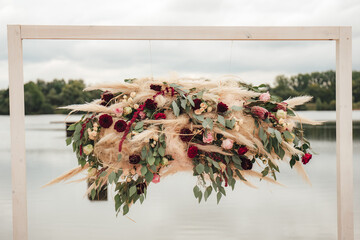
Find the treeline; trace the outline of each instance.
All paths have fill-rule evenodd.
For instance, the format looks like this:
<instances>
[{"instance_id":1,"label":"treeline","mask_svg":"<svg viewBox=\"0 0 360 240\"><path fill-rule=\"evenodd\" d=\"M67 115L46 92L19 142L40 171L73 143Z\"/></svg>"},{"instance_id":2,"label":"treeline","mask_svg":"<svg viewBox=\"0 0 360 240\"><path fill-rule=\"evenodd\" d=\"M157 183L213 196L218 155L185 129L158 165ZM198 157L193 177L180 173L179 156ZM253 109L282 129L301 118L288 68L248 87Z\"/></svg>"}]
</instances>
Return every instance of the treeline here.
<instances>
[{"instance_id":1,"label":"treeline","mask_svg":"<svg viewBox=\"0 0 360 240\"><path fill-rule=\"evenodd\" d=\"M313 96L312 102L298 108L300 110L335 110L336 106L335 97L336 99L336 75L334 71L328 71L324 72L316 72L304 74L300 74L289 77L283 75L277 76L272 87L269 86L269 91L274 95L276 95L286 100L289 96L296 97L294 96L308 95ZM353 101L353 109L360 109L360 71L353 71L352 77Z\"/></svg>"},{"instance_id":2,"label":"treeline","mask_svg":"<svg viewBox=\"0 0 360 240\"><path fill-rule=\"evenodd\" d=\"M25 113L28 114L44 114L67 113L67 110L56 109L61 106L66 106L72 104L78 104L92 101L92 100L100 97L100 91L83 92L83 90L86 86L83 80L70 80L67 82L63 79L55 79L49 83L42 80L37 80L36 82L30 81L24 85ZM0 90L0 114L5 115L9 114L9 89L4 90Z\"/></svg>"},{"instance_id":3,"label":"treeline","mask_svg":"<svg viewBox=\"0 0 360 240\"><path fill-rule=\"evenodd\" d=\"M70 80L66 82L64 79L55 79L49 83L42 80L37 80L36 82L30 81L24 85L25 111L26 114L43 114L66 113L68 111L56 109L59 107L74 104L89 102L100 97L101 92L97 91L85 92L83 90L86 86L83 80ZM336 88L335 75L335 71L327 71L325 72L315 72L307 74L300 74L289 77L283 75L277 76L272 86L267 84L268 89L272 95L276 95L283 99L293 96L309 95L314 96L313 101L301 107L301 110L335 110L335 92ZM360 71L353 71L353 105L354 109L360 109ZM9 114L9 89L4 90L0 90L0 115L5 115Z\"/></svg>"}]
</instances>

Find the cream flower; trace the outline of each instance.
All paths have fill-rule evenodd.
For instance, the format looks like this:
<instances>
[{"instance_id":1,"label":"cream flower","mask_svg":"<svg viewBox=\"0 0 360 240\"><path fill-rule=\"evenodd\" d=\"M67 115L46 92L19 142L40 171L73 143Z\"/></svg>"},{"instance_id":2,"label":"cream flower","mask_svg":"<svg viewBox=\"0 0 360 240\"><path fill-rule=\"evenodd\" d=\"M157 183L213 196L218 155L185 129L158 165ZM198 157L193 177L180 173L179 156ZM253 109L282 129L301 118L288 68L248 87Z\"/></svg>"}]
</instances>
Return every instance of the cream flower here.
<instances>
[{"instance_id":1,"label":"cream flower","mask_svg":"<svg viewBox=\"0 0 360 240\"><path fill-rule=\"evenodd\" d=\"M200 107L205 109L207 106L207 104L203 102L200 104Z\"/></svg>"},{"instance_id":2,"label":"cream flower","mask_svg":"<svg viewBox=\"0 0 360 240\"><path fill-rule=\"evenodd\" d=\"M207 108L207 112L211 112L212 111L212 107L210 106Z\"/></svg>"},{"instance_id":3,"label":"cream flower","mask_svg":"<svg viewBox=\"0 0 360 240\"><path fill-rule=\"evenodd\" d=\"M131 92L130 95L131 98L134 98L136 96L136 92Z\"/></svg>"},{"instance_id":4,"label":"cream flower","mask_svg":"<svg viewBox=\"0 0 360 240\"><path fill-rule=\"evenodd\" d=\"M138 109L139 107L139 105L138 104L134 104L134 109Z\"/></svg>"},{"instance_id":5,"label":"cream flower","mask_svg":"<svg viewBox=\"0 0 360 240\"><path fill-rule=\"evenodd\" d=\"M123 115L128 115L132 113L132 108L130 107L125 107L123 113L125 114Z\"/></svg>"},{"instance_id":6,"label":"cream flower","mask_svg":"<svg viewBox=\"0 0 360 240\"><path fill-rule=\"evenodd\" d=\"M93 145L91 144L86 145L84 148L83 146L83 151L85 155L90 155L93 151Z\"/></svg>"},{"instance_id":7,"label":"cream flower","mask_svg":"<svg viewBox=\"0 0 360 240\"><path fill-rule=\"evenodd\" d=\"M287 116L287 112L284 112L286 111L279 109L281 110L277 110L276 115L277 118L286 118Z\"/></svg>"},{"instance_id":8,"label":"cream flower","mask_svg":"<svg viewBox=\"0 0 360 240\"><path fill-rule=\"evenodd\" d=\"M234 141L230 139L226 139L222 141L221 147L227 150L232 149Z\"/></svg>"},{"instance_id":9,"label":"cream flower","mask_svg":"<svg viewBox=\"0 0 360 240\"><path fill-rule=\"evenodd\" d=\"M203 112L202 111L201 109L197 109L193 112L197 115L199 115Z\"/></svg>"}]
</instances>

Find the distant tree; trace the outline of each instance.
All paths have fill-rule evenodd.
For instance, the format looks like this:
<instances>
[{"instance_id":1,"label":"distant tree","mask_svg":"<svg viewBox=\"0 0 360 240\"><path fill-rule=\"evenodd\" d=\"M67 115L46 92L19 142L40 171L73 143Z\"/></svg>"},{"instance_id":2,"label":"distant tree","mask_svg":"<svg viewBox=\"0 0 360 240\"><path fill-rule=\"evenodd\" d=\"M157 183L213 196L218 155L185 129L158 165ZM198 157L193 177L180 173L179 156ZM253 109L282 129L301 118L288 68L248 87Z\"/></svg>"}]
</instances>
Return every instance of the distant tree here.
<instances>
[{"instance_id":1,"label":"distant tree","mask_svg":"<svg viewBox=\"0 0 360 240\"><path fill-rule=\"evenodd\" d=\"M44 95L39 88L33 81L26 83L24 86L24 91L25 109L25 113L28 114L41 113L40 109L41 110L43 105L45 101L45 99Z\"/></svg>"}]
</instances>

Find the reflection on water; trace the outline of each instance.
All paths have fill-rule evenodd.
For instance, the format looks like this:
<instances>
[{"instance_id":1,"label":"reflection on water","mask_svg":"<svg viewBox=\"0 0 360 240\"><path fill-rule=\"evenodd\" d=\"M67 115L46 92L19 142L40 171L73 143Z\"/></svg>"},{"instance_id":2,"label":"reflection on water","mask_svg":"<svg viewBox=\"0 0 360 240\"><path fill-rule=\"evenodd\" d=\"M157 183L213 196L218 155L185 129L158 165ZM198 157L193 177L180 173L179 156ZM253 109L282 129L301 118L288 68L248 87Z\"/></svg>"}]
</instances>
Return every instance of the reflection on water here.
<instances>
[{"instance_id":1,"label":"reflection on water","mask_svg":"<svg viewBox=\"0 0 360 240\"><path fill-rule=\"evenodd\" d=\"M336 239L336 182L335 123L330 123L320 126L305 128L305 134L311 141L313 148L318 154L305 167L312 182L312 187L305 184L297 174L285 163L280 166L279 181L288 187L280 187L253 180L260 189L251 189L238 183L234 192L229 191L217 206L214 196L210 197L207 203L197 204L192 192L196 179L189 173L180 173L162 180L160 184L150 186L147 199L143 205L133 205L129 216L137 222L136 224L123 216L115 217L112 191L108 192L109 201L90 202L85 195L86 183L60 184L44 189L40 188L43 184L64 172L76 166L76 160L70 148L65 147L65 132L63 124L50 124L51 121L62 121L66 116L59 115L31 116L26 118L26 127L29 228L30 239L38 240L59 239L163 239L270 239ZM9 117L0 117L0 136L7 141L0 141L0 239L11 239L11 192L9 126ZM356 239L360 238L360 222L359 159L360 155L359 122L354 122L355 217ZM313 112L308 117L325 115ZM334 119L332 113L328 111L328 120Z\"/></svg>"}]
</instances>

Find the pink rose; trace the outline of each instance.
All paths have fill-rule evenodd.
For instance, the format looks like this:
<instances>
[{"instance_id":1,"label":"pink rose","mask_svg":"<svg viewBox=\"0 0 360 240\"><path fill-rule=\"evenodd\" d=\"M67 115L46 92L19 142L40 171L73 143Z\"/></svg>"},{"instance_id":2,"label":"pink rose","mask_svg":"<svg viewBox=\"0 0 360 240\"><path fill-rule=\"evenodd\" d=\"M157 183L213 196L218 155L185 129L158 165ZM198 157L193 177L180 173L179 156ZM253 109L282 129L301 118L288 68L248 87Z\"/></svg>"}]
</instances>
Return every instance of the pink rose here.
<instances>
[{"instance_id":1,"label":"pink rose","mask_svg":"<svg viewBox=\"0 0 360 240\"><path fill-rule=\"evenodd\" d=\"M269 92L265 92L267 93L262 93L259 97L260 100L264 102L268 102L270 100L270 96Z\"/></svg>"},{"instance_id":2,"label":"pink rose","mask_svg":"<svg viewBox=\"0 0 360 240\"><path fill-rule=\"evenodd\" d=\"M113 111L115 114L121 116L123 113L123 108L121 107L117 108L116 107Z\"/></svg>"},{"instance_id":3,"label":"pink rose","mask_svg":"<svg viewBox=\"0 0 360 240\"><path fill-rule=\"evenodd\" d=\"M212 143L214 139L213 134L212 132L208 131L206 135L207 136L203 135L203 142L206 143Z\"/></svg>"},{"instance_id":4,"label":"pink rose","mask_svg":"<svg viewBox=\"0 0 360 240\"><path fill-rule=\"evenodd\" d=\"M227 139L223 140L221 147L228 150L233 148L233 145L234 141L230 139Z\"/></svg>"},{"instance_id":5,"label":"pink rose","mask_svg":"<svg viewBox=\"0 0 360 240\"><path fill-rule=\"evenodd\" d=\"M142 111L140 111L138 115L140 118L142 120L146 118L146 114Z\"/></svg>"},{"instance_id":6,"label":"pink rose","mask_svg":"<svg viewBox=\"0 0 360 240\"><path fill-rule=\"evenodd\" d=\"M160 182L160 176L158 174L154 174L152 181L154 184L155 182L155 184Z\"/></svg>"}]
</instances>

